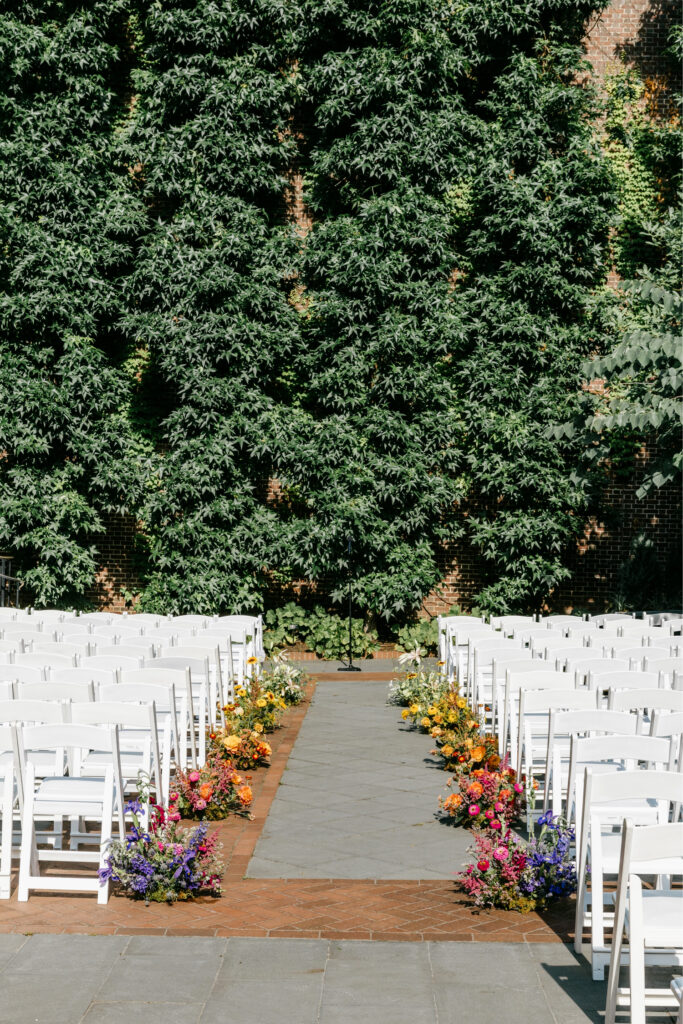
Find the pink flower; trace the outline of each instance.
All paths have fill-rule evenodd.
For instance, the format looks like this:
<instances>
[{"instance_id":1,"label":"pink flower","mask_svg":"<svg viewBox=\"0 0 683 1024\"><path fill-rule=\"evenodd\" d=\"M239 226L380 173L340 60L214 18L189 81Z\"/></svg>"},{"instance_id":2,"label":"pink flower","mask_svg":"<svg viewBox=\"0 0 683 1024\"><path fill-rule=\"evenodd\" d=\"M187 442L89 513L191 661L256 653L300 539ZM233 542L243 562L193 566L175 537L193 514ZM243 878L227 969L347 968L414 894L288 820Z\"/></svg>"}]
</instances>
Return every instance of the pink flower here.
<instances>
[{"instance_id":1,"label":"pink flower","mask_svg":"<svg viewBox=\"0 0 683 1024\"><path fill-rule=\"evenodd\" d=\"M195 783L199 781L200 777L200 773L196 771L191 771L188 776L188 779L191 783Z\"/></svg>"},{"instance_id":2,"label":"pink flower","mask_svg":"<svg viewBox=\"0 0 683 1024\"><path fill-rule=\"evenodd\" d=\"M468 874L472 874L474 868L472 864L471 864L469 865L468 866L466 872Z\"/></svg>"},{"instance_id":3,"label":"pink flower","mask_svg":"<svg viewBox=\"0 0 683 1024\"><path fill-rule=\"evenodd\" d=\"M194 807L198 810L202 810L206 808L207 804L206 800L200 798L196 802Z\"/></svg>"},{"instance_id":4,"label":"pink flower","mask_svg":"<svg viewBox=\"0 0 683 1024\"><path fill-rule=\"evenodd\" d=\"M164 843L160 842L159 841L158 846L159 851L163 851L165 848L165 847Z\"/></svg>"},{"instance_id":5,"label":"pink flower","mask_svg":"<svg viewBox=\"0 0 683 1024\"><path fill-rule=\"evenodd\" d=\"M523 793L524 789L523 785L520 783L515 783L514 786L515 791L520 794Z\"/></svg>"},{"instance_id":6,"label":"pink flower","mask_svg":"<svg viewBox=\"0 0 683 1024\"><path fill-rule=\"evenodd\" d=\"M498 813L500 813L505 810L504 809L504 804L500 802L496 802L494 806L494 810Z\"/></svg>"},{"instance_id":7,"label":"pink flower","mask_svg":"<svg viewBox=\"0 0 683 1024\"><path fill-rule=\"evenodd\" d=\"M508 848L501 846L495 849L493 853L493 858L500 862L504 862L507 861L509 854Z\"/></svg>"},{"instance_id":8,"label":"pink flower","mask_svg":"<svg viewBox=\"0 0 683 1024\"><path fill-rule=\"evenodd\" d=\"M485 812L485 817L490 820L494 817L494 811L491 809L487 809Z\"/></svg>"},{"instance_id":9,"label":"pink flower","mask_svg":"<svg viewBox=\"0 0 683 1024\"><path fill-rule=\"evenodd\" d=\"M478 870L482 872L487 871L490 865L489 860L484 858L478 861L477 866Z\"/></svg>"},{"instance_id":10,"label":"pink flower","mask_svg":"<svg viewBox=\"0 0 683 1024\"><path fill-rule=\"evenodd\" d=\"M469 815L474 817L480 814L480 808L478 804L473 804L469 806L468 811Z\"/></svg>"},{"instance_id":11,"label":"pink flower","mask_svg":"<svg viewBox=\"0 0 683 1024\"><path fill-rule=\"evenodd\" d=\"M179 794L176 792L171 792L169 796L169 799L171 803L175 803L177 802L179 798Z\"/></svg>"},{"instance_id":12,"label":"pink flower","mask_svg":"<svg viewBox=\"0 0 683 1024\"><path fill-rule=\"evenodd\" d=\"M168 817L170 821L176 822L181 820L181 816L180 816L179 812L169 813Z\"/></svg>"},{"instance_id":13,"label":"pink flower","mask_svg":"<svg viewBox=\"0 0 683 1024\"><path fill-rule=\"evenodd\" d=\"M490 827L495 830L500 830L501 828L501 824L498 820L494 820L490 822Z\"/></svg>"}]
</instances>

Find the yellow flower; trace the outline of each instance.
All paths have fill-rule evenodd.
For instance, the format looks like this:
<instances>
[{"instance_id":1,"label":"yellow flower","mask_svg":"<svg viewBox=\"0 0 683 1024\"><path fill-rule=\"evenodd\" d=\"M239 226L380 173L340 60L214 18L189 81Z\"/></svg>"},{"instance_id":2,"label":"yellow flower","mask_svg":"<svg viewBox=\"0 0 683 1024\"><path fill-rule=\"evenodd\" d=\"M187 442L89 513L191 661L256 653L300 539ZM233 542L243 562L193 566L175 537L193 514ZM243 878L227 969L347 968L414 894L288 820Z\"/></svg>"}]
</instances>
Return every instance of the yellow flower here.
<instances>
[{"instance_id":1,"label":"yellow flower","mask_svg":"<svg viewBox=\"0 0 683 1024\"><path fill-rule=\"evenodd\" d=\"M242 741L240 737L235 735L229 735L223 742L223 744L228 750L233 751L237 750L241 745Z\"/></svg>"},{"instance_id":2,"label":"yellow flower","mask_svg":"<svg viewBox=\"0 0 683 1024\"><path fill-rule=\"evenodd\" d=\"M247 692L247 690L241 687L236 689L236 694L241 697L242 697L246 696Z\"/></svg>"},{"instance_id":3,"label":"yellow flower","mask_svg":"<svg viewBox=\"0 0 683 1024\"><path fill-rule=\"evenodd\" d=\"M259 733L263 732L264 727L262 723L259 722L255 724L254 729L257 733Z\"/></svg>"},{"instance_id":4,"label":"yellow flower","mask_svg":"<svg viewBox=\"0 0 683 1024\"><path fill-rule=\"evenodd\" d=\"M438 666L442 666L446 663L443 661L438 661L437 664Z\"/></svg>"},{"instance_id":5,"label":"yellow flower","mask_svg":"<svg viewBox=\"0 0 683 1024\"><path fill-rule=\"evenodd\" d=\"M234 708L233 714L238 717L243 715L244 713L244 709L240 706L238 706Z\"/></svg>"},{"instance_id":6,"label":"yellow flower","mask_svg":"<svg viewBox=\"0 0 683 1024\"><path fill-rule=\"evenodd\" d=\"M437 708L433 705L432 705L428 707L427 712L428 716L433 716L437 714Z\"/></svg>"},{"instance_id":7,"label":"yellow flower","mask_svg":"<svg viewBox=\"0 0 683 1024\"><path fill-rule=\"evenodd\" d=\"M257 664L258 660L255 656L250 656L247 660L246 664L250 665Z\"/></svg>"},{"instance_id":8,"label":"yellow flower","mask_svg":"<svg viewBox=\"0 0 683 1024\"><path fill-rule=\"evenodd\" d=\"M406 679L412 679L417 677L417 673L407 673Z\"/></svg>"},{"instance_id":9,"label":"yellow flower","mask_svg":"<svg viewBox=\"0 0 683 1024\"><path fill-rule=\"evenodd\" d=\"M443 731L440 727L436 726L431 730L431 737L436 738L442 735Z\"/></svg>"},{"instance_id":10,"label":"yellow flower","mask_svg":"<svg viewBox=\"0 0 683 1024\"><path fill-rule=\"evenodd\" d=\"M439 713L435 713L432 717L433 717L435 723L440 725L444 721L443 717L444 716Z\"/></svg>"},{"instance_id":11,"label":"yellow flower","mask_svg":"<svg viewBox=\"0 0 683 1024\"><path fill-rule=\"evenodd\" d=\"M402 719L406 719L410 716L411 712L408 708L406 708L402 710L401 715Z\"/></svg>"},{"instance_id":12,"label":"yellow flower","mask_svg":"<svg viewBox=\"0 0 683 1024\"><path fill-rule=\"evenodd\" d=\"M447 757L452 756L454 748L446 743L441 749L442 753Z\"/></svg>"},{"instance_id":13,"label":"yellow flower","mask_svg":"<svg viewBox=\"0 0 683 1024\"><path fill-rule=\"evenodd\" d=\"M466 707L467 706L467 702L465 698L463 697L459 697L456 702L457 706L457 707L461 709Z\"/></svg>"},{"instance_id":14,"label":"yellow flower","mask_svg":"<svg viewBox=\"0 0 683 1024\"><path fill-rule=\"evenodd\" d=\"M260 708L263 708L267 706L267 701L263 698L259 698L256 702L256 706Z\"/></svg>"},{"instance_id":15,"label":"yellow flower","mask_svg":"<svg viewBox=\"0 0 683 1024\"><path fill-rule=\"evenodd\" d=\"M431 724L431 720L427 717L423 717L420 722L420 725L425 728L430 728Z\"/></svg>"},{"instance_id":16,"label":"yellow flower","mask_svg":"<svg viewBox=\"0 0 683 1024\"><path fill-rule=\"evenodd\" d=\"M420 706L417 704L411 704L409 710L411 715L415 715L419 713L420 711Z\"/></svg>"}]
</instances>

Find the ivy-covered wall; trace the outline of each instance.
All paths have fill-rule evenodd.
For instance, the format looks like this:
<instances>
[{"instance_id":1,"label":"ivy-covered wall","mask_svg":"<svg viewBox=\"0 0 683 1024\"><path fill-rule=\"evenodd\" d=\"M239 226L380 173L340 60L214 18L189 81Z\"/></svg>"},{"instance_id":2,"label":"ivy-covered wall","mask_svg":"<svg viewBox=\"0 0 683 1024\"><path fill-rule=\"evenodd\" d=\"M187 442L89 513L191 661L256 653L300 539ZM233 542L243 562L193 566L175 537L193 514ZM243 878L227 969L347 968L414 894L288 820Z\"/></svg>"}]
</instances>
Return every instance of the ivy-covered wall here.
<instances>
[{"instance_id":1,"label":"ivy-covered wall","mask_svg":"<svg viewBox=\"0 0 683 1024\"><path fill-rule=\"evenodd\" d=\"M436 605L436 590L455 554L462 596L489 609L536 608L579 582L571 554L597 499L573 471L586 442L577 434L552 435L552 426L579 415L583 359L621 337L620 301L605 296L610 270L640 274L637 255L650 245L652 263L667 258L644 225L675 204L675 186L639 105L623 106L639 83L617 72L607 115L587 80L580 39L606 3L557 0L470 2L265 0L60 3L9 4L0 2L2 156L0 287L0 543L12 549L32 600L43 605L103 598L164 611L253 609L296 592L327 603L339 598L350 566L357 608L389 623Z\"/></svg>"}]
</instances>

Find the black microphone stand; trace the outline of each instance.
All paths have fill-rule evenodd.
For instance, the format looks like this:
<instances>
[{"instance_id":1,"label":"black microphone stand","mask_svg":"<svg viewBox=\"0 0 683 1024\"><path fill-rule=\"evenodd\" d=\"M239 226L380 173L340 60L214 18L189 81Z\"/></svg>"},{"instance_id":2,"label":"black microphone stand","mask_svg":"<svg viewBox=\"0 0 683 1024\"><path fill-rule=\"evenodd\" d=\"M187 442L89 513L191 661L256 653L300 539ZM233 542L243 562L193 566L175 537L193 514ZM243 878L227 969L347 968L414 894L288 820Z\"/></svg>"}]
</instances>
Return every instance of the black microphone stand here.
<instances>
[{"instance_id":1,"label":"black microphone stand","mask_svg":"<svg viewBox=\"0 0 683 1024\"><path fill-rule=\"evenodd\" d=\"M360 672L362 668L353 665L352 634L352 603L351 580L351 563L352 539L350 535L347 540L347 549L348 557L347 564L348 586L348 665L341 665L338 671L353 672Z\"/></svg>"}]
</instances>

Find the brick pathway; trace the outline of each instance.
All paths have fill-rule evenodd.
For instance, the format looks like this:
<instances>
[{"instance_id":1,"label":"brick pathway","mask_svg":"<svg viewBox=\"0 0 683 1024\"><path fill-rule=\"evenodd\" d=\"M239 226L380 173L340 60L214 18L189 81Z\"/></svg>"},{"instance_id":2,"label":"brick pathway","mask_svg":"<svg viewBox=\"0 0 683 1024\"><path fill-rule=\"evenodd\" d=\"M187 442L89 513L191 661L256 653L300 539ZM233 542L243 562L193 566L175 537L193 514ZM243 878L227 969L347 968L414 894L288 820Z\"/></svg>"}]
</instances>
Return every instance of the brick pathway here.
<instances>
[{"instance_id":1,"label":"brick pathway","mask_svg":"<svg viewBox=\"0 0 683 1024\"><path fill-rule=\"evenodd\" d=\"M25 934L40 933L203 936L250 936L421 941L440 940L503 942L567 942L572 936L573 904L544 914L474 913L449 880L395 881L304 879L248 879L244 876L307 709L306 703L287 713L284 727L272 736L273 755L271 767L252 773L254 821L234 818L218 824L228 865L221 899L203 898L187 903L148 906L122 897L112 897L107 906L97 906L92 896L33 894L27 904L17 904L15 891L10 901L0 901L0 932ZM307 687L307 702L316 686L312 680Z\"/></svg>"}]
</instances>

